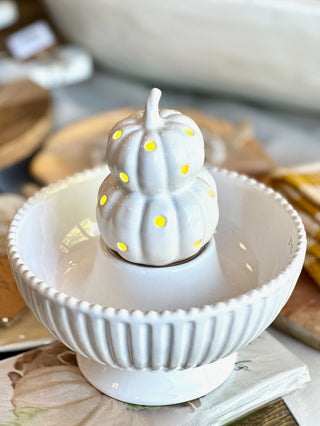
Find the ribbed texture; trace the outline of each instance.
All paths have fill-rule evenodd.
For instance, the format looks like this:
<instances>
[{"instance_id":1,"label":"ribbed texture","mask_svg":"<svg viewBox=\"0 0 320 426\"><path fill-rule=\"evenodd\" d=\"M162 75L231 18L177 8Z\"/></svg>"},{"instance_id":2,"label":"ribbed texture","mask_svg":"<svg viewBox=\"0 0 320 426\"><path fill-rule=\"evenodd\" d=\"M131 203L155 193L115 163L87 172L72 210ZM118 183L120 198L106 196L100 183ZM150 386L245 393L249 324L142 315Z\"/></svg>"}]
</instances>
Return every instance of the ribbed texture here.
<instances>
[{"instance_id":1,"label":"ribbed texture","mask_svg":"<svg viewBox=\"0 0 320 426\"><path fill-rule=\"evenodd\" d=\"M275 318L294 286L294 277L287 277L286 284L281 288L265 297L257 291L254 299L248 297L240 304L221 305L221 309L212 314L202 315L196 310L188 315L182 311L155 316L151 316L135 313L131 315L121 311L119 316L110 316L102 309L93 315L90 311L82 312L80 303L72 307L59 303L58 298L49 299L42 296L34 289L28 285L23 276L18 276L18 287L23 290L30 308L41 322L49 329L56 338L75 351L95 361L126 369L170 370L200 366L224 357L236 351L259 335ZM123 313L123 319L119 318Z\"/></svg>"},{"instance_id":2,"label":"ribbed texture","mask_svg":"<svg viewBox=\"0 0 320 426\"><path fill-rule=\"evenodd\" d=\"M235 298L210 306L185 310L158 312L152 311L148 312L119 310L89 304L59 292L34 276L23 262L19 253L16 240L21 219L33 203L42 197L41 193L29 201L16 216L10 229L8 244L8 254L18 286L29 307L40 321L62 342L77 352L98 362L127 369L169 370L194 367L209 363L236 351L259 335L275 318L291 293L301 270L305 252L305 233L300 219L290 205L279 195L252 180L234 173L219 171L231 179L235 177L239 180L272 198L281 205L295 225L298 239L297 248L290 263L276 278L254 290ZM79 181L91 178L95 172L87 172L69 179L69 181ZM60 183L51 187L51 190L58 190Z\"/></svg>"}]
</instances>

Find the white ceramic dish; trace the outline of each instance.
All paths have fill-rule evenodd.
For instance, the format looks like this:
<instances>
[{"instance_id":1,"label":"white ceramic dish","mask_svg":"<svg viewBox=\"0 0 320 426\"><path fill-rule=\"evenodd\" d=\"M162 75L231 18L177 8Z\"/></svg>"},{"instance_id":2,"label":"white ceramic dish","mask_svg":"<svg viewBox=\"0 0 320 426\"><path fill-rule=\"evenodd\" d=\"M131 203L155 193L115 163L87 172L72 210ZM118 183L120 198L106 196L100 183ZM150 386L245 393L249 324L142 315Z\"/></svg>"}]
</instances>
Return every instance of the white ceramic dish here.
<instances>
[{"instance_id":1,"label":"white ceramic dish","mask_svg":"<svg viewBox=\"0 0 320 426\"><path fill-rule=\"evenodd\" d=\"M44 0L55 23L66 38L87 48L98 62L121 73L131 74L157 85L171 84L178 87L202 90L205 94L214 91L282 104L303 106L319 110L320 101L320 78L319 74L320 58L319 40L320 36L320 3L314 0L190 0L186 2L145 0L115 2L111 0Z\"/></svg>"},{"instance_id":2,"label":"white ceramic dish","mask_svg":"<svg viewBox=\"0 0 320 426\"><path fill-rule=\"evenodd\" d=\"M77 352L80 369L90 382L109 395L128 402L152 405L177 403L203 395L221 384L232 371L237 351L260 334L274 319L291 294L302 267L306 244L304 228L296 212L280 195L251 179L228 171L210 170L216 181L219 195L220 219L215 240L198 256L188 263L160 268L153 268L129 264L101 250L95 219L95 208L98 188L106 173L106 168L97 168L74 176L45 188L28 201L15 217L10 228L8 243L9 257L18 286L28 305L43 324L62 342ZM199 278L200 269L203 275Z\"/></svg>"},{"instance_id":3,"label":"white ceramic dish","mask_svg":"<svg viewBox=\"0 0 320 426\"><path fill-rule=\"evenodd\" d=\"M40 86L49 90L63 86L78 83L83 81L89 79L93 71L93 66L92 59L89 53L80 47L69 45L64 45L53 48L42 57L38 57L22 62L15 59L10 56L2 57L0 61L0 82L5 83L12 80L30 79Z\"/></svg>"}]
</instances>

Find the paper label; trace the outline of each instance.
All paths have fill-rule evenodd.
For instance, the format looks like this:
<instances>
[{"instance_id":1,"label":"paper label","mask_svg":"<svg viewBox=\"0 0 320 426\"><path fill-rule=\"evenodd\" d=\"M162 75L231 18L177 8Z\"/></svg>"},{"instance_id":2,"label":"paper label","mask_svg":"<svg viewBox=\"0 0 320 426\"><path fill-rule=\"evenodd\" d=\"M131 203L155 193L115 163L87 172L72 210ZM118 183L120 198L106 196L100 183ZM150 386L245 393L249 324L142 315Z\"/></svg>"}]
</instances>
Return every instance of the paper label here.
<instances>
[{"instance_id":1,"label":"paper label","mask_svg":"<svg viewBox=\"0 0 320 426\"><path fill-rule=\"evenodd\" d=\"M13 57L20 60L24 60L29 58L51 47L56 43L56 39L55 35L47 22L39 20L8 36L6 43L9 50Z\"/></svg>"}]
</instances>

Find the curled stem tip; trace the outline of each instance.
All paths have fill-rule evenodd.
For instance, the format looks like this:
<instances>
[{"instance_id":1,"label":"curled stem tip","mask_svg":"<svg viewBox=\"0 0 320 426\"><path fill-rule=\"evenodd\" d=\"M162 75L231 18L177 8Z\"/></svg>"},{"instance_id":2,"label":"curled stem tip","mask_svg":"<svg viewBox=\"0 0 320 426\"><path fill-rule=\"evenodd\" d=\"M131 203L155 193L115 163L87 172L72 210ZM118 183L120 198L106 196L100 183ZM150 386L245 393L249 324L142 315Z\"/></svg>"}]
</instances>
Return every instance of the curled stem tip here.
<instances>
[{"instance_id":1,"label":"curled stem tip","mask_svg":"<svg viewBox=\"0 0 320 426\"><path fill-rule=\"evenodd\" d=\"M159 102L161 97L162 91L157 88L153 88L150 92L146 103L145 110L144 114L145 124L147 128L157 127L160 123L161 122L161 118L159 114Z\"/></svg>"}]
</instances>

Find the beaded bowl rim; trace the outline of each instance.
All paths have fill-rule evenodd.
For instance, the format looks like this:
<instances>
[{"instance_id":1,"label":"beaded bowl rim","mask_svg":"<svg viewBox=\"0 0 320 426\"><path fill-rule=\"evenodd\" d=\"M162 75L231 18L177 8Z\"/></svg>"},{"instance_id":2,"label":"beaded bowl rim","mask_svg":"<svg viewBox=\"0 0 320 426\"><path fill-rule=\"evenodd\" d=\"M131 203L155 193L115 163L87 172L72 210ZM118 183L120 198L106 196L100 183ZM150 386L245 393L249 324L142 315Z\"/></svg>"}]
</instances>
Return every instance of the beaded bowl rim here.
<instances>
[{"instance_id":1,"label":"beaded bowl rim","mask_svg":"<svg viewBox=\"0 0 320 426\"><path fill-rule=\"evenodd\" d=\"M98 167L81 172L60 180L43 188L28 200L16 213L9 228L7 250L12 269L16 271L33 290L54 302L74 310L78 310L83 313L91 313L105 318L118 317L123 320L131 318L144 318L148 321L175 317L179 318L214 315L219 311L233 310L244 304L249 304L278 290L293 272L300 272L306 250L306 235L302 221L298 214L283 196L274 190L248 176L216 167L207 168L210 173L219 174L236 180L270 197L283 209L294 224L298 239L296 249L289 263L275 277L253 289L238 296L212 304L207 304L200 307L193 307L186 309L179 309L157 311L153 310L143 311L138 309L132 310L121 308L105 307L98 304L93 304L62 292L50 286L33 274L23 260L18 247L17 235L23 218L34 205L63 189L76 183L80 183L94 177L103 170L108 170L106 166L98 166Z\"/></svg>"}]
</instances>

